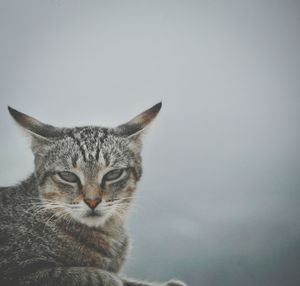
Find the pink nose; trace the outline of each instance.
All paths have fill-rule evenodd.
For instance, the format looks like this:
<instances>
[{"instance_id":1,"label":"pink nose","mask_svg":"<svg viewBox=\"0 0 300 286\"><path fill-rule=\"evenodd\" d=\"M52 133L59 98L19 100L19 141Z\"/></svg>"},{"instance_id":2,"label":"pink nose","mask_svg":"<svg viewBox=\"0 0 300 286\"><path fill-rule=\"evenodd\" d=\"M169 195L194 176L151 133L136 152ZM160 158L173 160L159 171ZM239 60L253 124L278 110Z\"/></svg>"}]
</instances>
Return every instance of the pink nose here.
<instances>
[{"instance_id":1,"label":"pink nose","mask_svg":"<svg viewBox=\"0 0 300 286\"><path fill-rule=\"evenodd\" d=\"M101 201L101 198L97 198L95 199L84 199L84 201L93 211Z\"/></svg>"}]
</instances>

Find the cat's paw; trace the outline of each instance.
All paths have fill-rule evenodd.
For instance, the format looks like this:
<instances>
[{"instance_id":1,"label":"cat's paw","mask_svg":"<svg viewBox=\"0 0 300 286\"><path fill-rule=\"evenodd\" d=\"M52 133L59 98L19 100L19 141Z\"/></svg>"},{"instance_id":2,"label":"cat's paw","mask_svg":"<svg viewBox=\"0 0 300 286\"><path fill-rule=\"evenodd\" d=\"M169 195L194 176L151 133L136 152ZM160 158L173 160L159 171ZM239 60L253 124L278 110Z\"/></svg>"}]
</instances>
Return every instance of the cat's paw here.
<instances>
[{"instance_id":1,"label":"cat's paw","mask_svg":"<svg viewBox=\"0 0 300 286\"><path fill-rule=\"evenodd\" d=\"M171 280L169 281L164 285L169 286L187 286L184 282L177 280Z\"/></svg>"}]
</instances>

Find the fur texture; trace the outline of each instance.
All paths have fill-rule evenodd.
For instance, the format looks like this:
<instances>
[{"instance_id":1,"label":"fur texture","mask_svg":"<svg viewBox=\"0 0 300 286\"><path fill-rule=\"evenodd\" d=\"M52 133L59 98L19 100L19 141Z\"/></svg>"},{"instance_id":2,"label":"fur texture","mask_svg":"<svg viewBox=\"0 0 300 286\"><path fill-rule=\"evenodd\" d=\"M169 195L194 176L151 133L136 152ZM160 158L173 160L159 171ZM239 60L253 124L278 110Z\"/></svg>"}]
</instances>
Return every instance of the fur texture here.
<instances>
[{"instance_id":1,"label":"fur texture","mask_svg":"<svg viewBox=\"0 0 300 286\"><path fill-rule=\"evenodd\" d=\"M145 127L155 118L161 107L159 103L126 123L114 128L95 127L57 128L43 123L9 107L10 113L31 137L31 144L35 159L35 169L33 174L19 185L0 189L0 285L24 285L105 286L153 286L160 285L179 286L184 284L178 280L165 283L151 283L132 280L119 276L118 273L126 258L129 241L124 225L124 219L142 173L141 156L141 135Z\"/></svg>"}]
</instances>

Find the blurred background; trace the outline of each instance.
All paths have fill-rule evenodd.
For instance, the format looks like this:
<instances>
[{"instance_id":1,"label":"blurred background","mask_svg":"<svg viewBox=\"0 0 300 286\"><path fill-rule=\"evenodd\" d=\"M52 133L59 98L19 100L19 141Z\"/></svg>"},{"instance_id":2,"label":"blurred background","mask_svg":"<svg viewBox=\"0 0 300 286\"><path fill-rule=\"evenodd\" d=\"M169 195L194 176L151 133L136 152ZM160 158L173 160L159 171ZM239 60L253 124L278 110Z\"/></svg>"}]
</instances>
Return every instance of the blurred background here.
<instances>
[{"instance_id":1,"label":"blurred background","mask_svg":"<svg viewBox=\"0 0 300 286\"><path fill-rule=\"evenodd\" d=\"M59 126L91 125L114 126L122 123L161 100L164 104L161 112L146 136L144 147L144 175L139 185L134 207L128 219L129 228L133 238L132 252L123 270L126 275L142 279L164 281L174 277L184 280L191 286L254 286L300 285L300 129L300 94L300 1L224 1L142 0L130 1L34 0L0 0L0 122L1 148L0 181L2 186L14 184L29 175L33 168L33 160L28 143L7 113L7 104L44 122Z\"/></svg>"}]
</instances>

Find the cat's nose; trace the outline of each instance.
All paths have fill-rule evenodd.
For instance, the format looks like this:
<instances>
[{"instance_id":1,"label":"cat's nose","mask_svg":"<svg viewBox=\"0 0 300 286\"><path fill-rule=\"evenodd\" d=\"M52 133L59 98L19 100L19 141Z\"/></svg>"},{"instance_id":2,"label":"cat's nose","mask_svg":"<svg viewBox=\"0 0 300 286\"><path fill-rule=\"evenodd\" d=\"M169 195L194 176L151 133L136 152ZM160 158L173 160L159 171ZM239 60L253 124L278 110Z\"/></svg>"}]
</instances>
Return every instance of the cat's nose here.
<instances>
[{"instance_id":1,"label":"cat's nose","mask_svg":"<svg viewBox=\"0 0 300 286\"><path fill-rule=\"evenodd\" d=\"M102 200L101 199L101 198L96 198L92 199L84 199L84 201L93 211L97 206Z\"/></svg>"}]
</instances>

